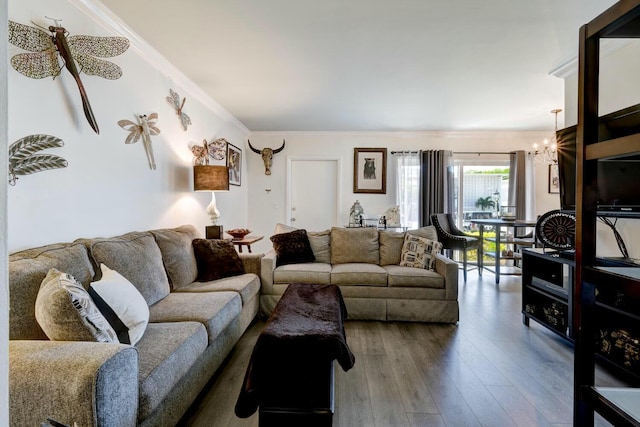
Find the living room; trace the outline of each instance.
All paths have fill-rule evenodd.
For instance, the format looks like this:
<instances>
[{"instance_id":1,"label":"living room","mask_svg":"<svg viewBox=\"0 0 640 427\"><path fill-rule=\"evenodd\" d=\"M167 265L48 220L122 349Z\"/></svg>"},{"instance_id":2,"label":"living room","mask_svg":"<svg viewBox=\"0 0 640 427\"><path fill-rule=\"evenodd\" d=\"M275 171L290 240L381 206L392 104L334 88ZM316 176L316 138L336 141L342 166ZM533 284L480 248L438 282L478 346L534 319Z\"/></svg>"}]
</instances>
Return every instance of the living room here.
<instances>
[{"instance_id":1,"label":"living room","mask_svg":"<svg viewBox=\"0 0 640 427\"><path fill-rule=\"evenodd\" d=\"M247 227L265 238L254 245L253 252L265 252L272 246L268 238L277 223L288 222L288 158L325 158L340 159L336 226L347 225L351 205L357 198L369 213L377 215L396 204L395 165L390 154L386 194L354 194L352 180L354 147L385 148L389 151L446 149L458 152L487 152L532 151L532 146L551 134L553 123L550 109L562 107L560 128L577 123L577 67L575 61L548 78L561 96L562 105L548 105L532 114L545 116L548 123L540 128L520 130L402 130L400 126L387 130L256 130L246 125L186 76L178 63L171 63L146 41L138 37L117 15L100 3L89 1L8 0L3 10L5 19L32 27L53 25L47 17L62 18L69 37L79 35L127 37L131 46L123 53L107 59L122 68L122 77L112 80L81 74L100 131L98 135L86 121L76 83L64 68L57 78L29 78L14 69L9 60L26 50L4 42L7 95L2 122L8 146L29 135L46 134L59 138L65 144L45 151L65 159L65 166L17 177L15 184L0 191L5 208L0 216L6 233L0 252L0 271L6 277L6 255L27 248L86 237L107 237L136 230L146 230L190 224L203 231L210 222L205 210L211 199L209 193L194 193L192 179L193 147L222 137L242 151L239 185L231 185L230 191L215 193L224 229ZM604 113L640 102L640 87L633 78L640 70L636 43L610 47L607 65L602 71L602 87L607 91L601 105ZM139 115L150 115L158 113L156 126L161 132L147 140L127 145L128 130L118 125L121 120L137 121ZM547 165L535 165L536 215L559 208L558 195L547 192ZM277 148L286 140L284 151L274 155L271 175L266 175L262 158L250 150L247 140L256 148ZM640 253L633 226L622 221L621 231L632 254ZM599 5L584 22L606 8L612 1ZM166 101L172 90L178 95L178 106ZM192 123L184 129L180 114L188 114ZM155 169L149 163L149 149L153 154ZM4 312L1 324L9 325ZM6 329L0 339L7 341Z\"/></svg>"}]
</instances>

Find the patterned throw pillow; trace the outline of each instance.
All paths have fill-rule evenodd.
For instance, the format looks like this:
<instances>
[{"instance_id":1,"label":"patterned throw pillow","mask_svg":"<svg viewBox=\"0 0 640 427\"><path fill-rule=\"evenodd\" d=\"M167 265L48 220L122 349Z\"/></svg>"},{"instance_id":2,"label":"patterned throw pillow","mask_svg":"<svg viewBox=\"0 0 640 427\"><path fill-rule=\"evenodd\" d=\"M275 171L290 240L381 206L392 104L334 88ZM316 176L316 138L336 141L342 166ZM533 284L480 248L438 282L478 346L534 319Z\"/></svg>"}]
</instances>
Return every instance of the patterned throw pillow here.
<instances>
[{"instance_id":1,"label":"patterned throw pillow","mask_svg":"<svg viewBox=\"0 0 640 427\"><path fill-rule=\"evenodd\" d=\"M314 262L315 257L311 248L308 236L306 230L302 229L285 233L277 234L270 237L277 256L276 265L278 266L288 264Z\"/></svg>"},{"instance_id":2,"label":"patterned throw pillow","mask_svg":"<svg viewBox=\"0 0 640 427\"><path fill-rule=\"evenodd\" d=\"M442 243L418 236L406 233L401 256L400 266L404 266L434 270L435 266L436 254L442 250Z\"/></svg>"},{"instance_id":3,"label":"patterned throw pillow","mask_svg":"<svg viewBox=\"0 0 640 427\"><path fill-rule=\"evenodd\" d=\"M198 270L198 282L206 282L232 276L240 275L245 273L244 266L231 241L210 239L194 239L192 243L193 244Z\"/></svg>"},{"instance_id":4,"label":"patterned throw pillow","mask_svg":"<svg viewBox=\"0 0 640 427\"><path fill-rule=\"evenodd\" d=\"M36 318L40 326L50 340L57 341L78 341L119 342L117 334L99 310L88 293L78 281L71 275L51 268L41 285L36 299L35 312Z\"/></svg>"},{"instance_id":5,"label":"patterned throw pillow","mask_svg":"<svg viewBox=\"0 0 640 427\"><path fill-rule=\"evenodd\" d=\"M88 292L96 305L116 332L120 343L135 345L142 337L148 324L150 313L145 299L135 287L123 276L116 271L110 269L101 263L102 278L98 281L90 283Z\"/></svg>"}]
</instances>

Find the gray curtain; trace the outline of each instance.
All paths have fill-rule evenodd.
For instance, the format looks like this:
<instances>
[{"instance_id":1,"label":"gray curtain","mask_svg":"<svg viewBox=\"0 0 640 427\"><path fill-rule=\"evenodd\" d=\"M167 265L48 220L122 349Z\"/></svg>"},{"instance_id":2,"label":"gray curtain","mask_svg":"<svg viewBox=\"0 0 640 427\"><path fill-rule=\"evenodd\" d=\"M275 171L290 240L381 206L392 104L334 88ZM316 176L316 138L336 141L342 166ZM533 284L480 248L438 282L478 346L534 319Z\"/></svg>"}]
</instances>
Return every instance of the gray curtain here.
<instances>
[{"instance_id":1,"label":"gray curtain","mask_svg":"<svg viewBox=\"0 0 640 427\"><path fill-rule=\"evenodd\" d=\"M419 216L420 226L431 225L430 215L434 213L448 213L453 211L453 198L450 193L453 188L452 151L444 150L428 150L422 152L421 158L420 179L420 209Z\"/></svg>"},{"instance_id":2,"label":"gray curtain","mask_svg":"<svg viewBox=\"0 0 640 427\"><path fill-rule=\"evenodd\" d=\"M516 206L516 217L519 219L527 219L526 174L526 152L521 150L510 153L510 160L509 185L508 197L510 206Z\"/></svg>"}]
</instances>

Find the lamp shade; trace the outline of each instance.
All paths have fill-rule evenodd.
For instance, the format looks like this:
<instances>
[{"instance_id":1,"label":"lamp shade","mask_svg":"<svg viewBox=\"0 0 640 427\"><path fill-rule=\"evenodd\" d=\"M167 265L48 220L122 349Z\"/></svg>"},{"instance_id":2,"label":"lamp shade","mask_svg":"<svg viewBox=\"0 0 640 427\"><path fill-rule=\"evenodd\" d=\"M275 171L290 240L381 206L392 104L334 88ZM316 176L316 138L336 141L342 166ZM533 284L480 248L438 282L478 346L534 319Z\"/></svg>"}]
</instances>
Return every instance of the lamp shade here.
<instances>
[{"instance_id":1,"label":"lamp shade","mask_svg":"<svg viewBox=\"0 0 640 427\"><path fill-rule=\"evenodd\" d=\"M228 167L224 166L208 165L196 165L194 168L194 191L229 191L229 176Z\"/></svg>"}]
</instances>

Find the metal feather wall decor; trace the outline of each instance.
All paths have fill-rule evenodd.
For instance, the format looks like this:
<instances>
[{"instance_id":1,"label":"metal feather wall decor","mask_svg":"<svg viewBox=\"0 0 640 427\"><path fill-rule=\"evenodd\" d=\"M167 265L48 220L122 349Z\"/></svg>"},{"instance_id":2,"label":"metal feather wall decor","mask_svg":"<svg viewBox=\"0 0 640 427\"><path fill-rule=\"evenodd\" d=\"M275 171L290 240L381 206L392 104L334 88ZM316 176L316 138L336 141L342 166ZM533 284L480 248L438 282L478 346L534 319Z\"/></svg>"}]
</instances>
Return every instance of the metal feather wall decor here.
<instances>
[{"instance_id":1,"label":"metal feather wall decor","mask_svg":"<svg viewBox=\"0 0 640 427\"><path fill-rule=\"evenodd\" d=\"M209 158L216 160L223 160L226 155L227 140L223 138L219 138L209 143L205 138L203 141L203 145L198 145L193 143L189 143L189 147L194 156L193 163L195 165L209 165Z\"/></svg>"},{"instance_id":2,"label":"metal feather wall decor","mask_svg":"<svg viewBox=\"0 0 640 427\"><path fill-rule=\"evenodd\" d=\"M185 113L183 112L183 108L186 101L186 97L180 101L180 96L170 88L170 95L165 98L172 106L176 110L176 114L177 114L179 118L184 131L187 131L187 127L192 124L190 117Z\"/></svg>"},{"instance_id":3,"label":"metal feather wall decor","mask_svg":"<svg viewBox=\"0 0 640 427\"><path fill-rule=\"evenodd\" d=\"M51 154L35 154L40 151L51 148L63 147L64 143L61 139L50 135L40 134L35 134L24 137L18 140L9 146L8 160L9 170L9 184L15 186L19 175L26 175L58 168L64 168L69 164L66 160L59 156Z\"/></svg>"},{"instance_id":4,"label":"metal feather wall decor","mask_svg":"<svg viewBox=\"0 0 640 427\"><path fill-rule=\"evenodd\" d=\"M102 37L81 35L73 36L68 36L68 31L58 23L62 20L52 19L55 23L47 28L50 34L42 29L21 24L9 20L8 42L31 53L20 53L11 58L11 64L16 71L30 78L39 79L51 76L55 79L61 72L60 57L62 64L74 78L78 87L82 101L85 116L93 130L99 135L99 128L90 104L86 90L80 77L80 72L113 80L120 78L122 74L121 68L114 63L97 58L107 58L117 56L125 52L129 46L129 40L123 37Z\"/></svg>"},{"instance_id":5,"label":"metal feather wall decor","mask_svg":"<svg viewBox=\"0 0 640 427\"><path fill-rule=\"evenodd\" d=\"M145 115L138 116L138 124L126 119L118 121L118 125L124 129L130 132L125 141L125 144L135 144L141 137L147 156L150 169L155 170L156 166L151 141L151 135L155 136L161 133L160 129L156 125L158 118L158 113L151 113L149 116Z\"/></svg>"}]
</instances>

